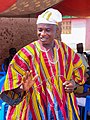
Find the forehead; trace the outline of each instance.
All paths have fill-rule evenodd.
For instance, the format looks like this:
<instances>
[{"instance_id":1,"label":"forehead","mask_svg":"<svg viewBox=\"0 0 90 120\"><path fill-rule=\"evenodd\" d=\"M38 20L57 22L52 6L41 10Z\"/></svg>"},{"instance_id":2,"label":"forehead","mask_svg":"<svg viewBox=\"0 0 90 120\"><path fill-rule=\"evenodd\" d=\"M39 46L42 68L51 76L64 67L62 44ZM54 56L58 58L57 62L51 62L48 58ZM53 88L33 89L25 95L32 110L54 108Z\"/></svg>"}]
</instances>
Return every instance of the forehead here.
<instances>
[{"instance_id":1,"label":"forehead","mask_svg":"<svg viewBox=\"0 0 90 120\"><path fill-rule=\"evenodd\" d=\"M77 48L83 48L83 44L82 43L78 43L80 44L77 44Z\"/></svg>"},{"instance_id":2,"label":"forehead","mask_svg":"<svg viewBox=\"0 0 90 120\"><path fill-rule=\"evenodd\" d=\"M37 28L41 27L44 28L53 28L57 25L52 24L40 23L41 24L37 24Z\"/></svg>"}]
</instances>

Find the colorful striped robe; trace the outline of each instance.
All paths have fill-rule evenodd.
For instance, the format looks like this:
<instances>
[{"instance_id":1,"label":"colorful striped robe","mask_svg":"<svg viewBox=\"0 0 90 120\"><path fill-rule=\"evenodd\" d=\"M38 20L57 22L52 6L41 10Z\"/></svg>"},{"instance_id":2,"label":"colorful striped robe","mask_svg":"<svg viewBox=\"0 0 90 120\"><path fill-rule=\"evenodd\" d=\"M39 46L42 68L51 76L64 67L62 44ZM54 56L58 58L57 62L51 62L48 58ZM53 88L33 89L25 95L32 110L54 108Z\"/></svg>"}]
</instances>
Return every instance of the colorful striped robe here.
<instances>
[{"instance_id":1,"label":"colorful striped robe","mask_svg":"<svg viewBox=\"0 0 90 120\"><path fill-rule=\"evenodd\" d=\"M9 66L4 85L2 89L2 94L4 91L8 91L8 96L11 97L13 96L9 94L12 93L13 89L15 89L21 85L22 81L22 77L25 73L25 71L29 71L32 70L32 76L35 76L37 73L39 76L36 81L32 88L27 92L24 97L20 98L20 95L19 98L22 100L18 101L18 95L17 97L16 94L12 100L17 99L15 103L11 106L9 107L7 116L7 120L79 120L78 109L78 108L74 94L75 93L66 93L64 89L63 83L64 81L73 79L76 83L81 84L79 85L84 84L85 81L84 76L84 71L85 69L81 59L80 58L72 49L62 42L58 43L57 39L56 41L55 39L54 55L55 61L51 62L48 56L46 51L42 51L40 47L40 45L38 41L36 41L26 46L20 50L18 52L14 57Z\"/></svg>"}]
</instances>

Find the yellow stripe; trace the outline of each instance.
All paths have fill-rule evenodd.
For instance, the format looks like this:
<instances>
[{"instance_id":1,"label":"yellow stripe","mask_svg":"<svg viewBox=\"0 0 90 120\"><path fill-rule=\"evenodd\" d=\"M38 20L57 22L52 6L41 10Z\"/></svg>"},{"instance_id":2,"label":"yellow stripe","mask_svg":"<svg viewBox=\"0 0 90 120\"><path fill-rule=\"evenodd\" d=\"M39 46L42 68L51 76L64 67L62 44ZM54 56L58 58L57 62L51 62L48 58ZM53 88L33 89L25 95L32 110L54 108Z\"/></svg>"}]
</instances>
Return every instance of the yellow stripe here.
<instances>
[{"instance_id":1,"label":"yellow stripe","mask_svg":"<svg viewBox=\"0 0 90 120\"><path fill-rule=\"evenodd\" d=\"M42 55L42 51L41 53L41 57L40 55L41 59L40 57L42 65L44 72L45 70L45 75L47 78L51 78L51 77L48 72L47 68Z\"/></svg>"},{"instance_id":2,"label":"yellow stripe","mask_svg":"<svg viewBox=\"0 0 90 120\"><path fill-rule=\"evenodd\" d=\"M19 112L23 112L22 115L21 120L25 120L26 114L25 113L28 106L28 105L25 104L23 109L24 110ZM19 107L18 109L20 109ZM23 106L23 105L22 104L22 106ZM24 113L24 111L25 111L25 112Z\"/></svg>"},{"instance_id":3,"label":"yellow stripe","mask_svg":"<svg viewBox=\"0 0 90 120\"><path fill-rule=\"evenodd\" d=\"M52 14L52 13L48 11L46 12L41 16L47 20L49 20L49 19Z\"/></svg>"},{"instance_id":4,"label":"yellow stripe","mask_svg":"<svg viewBox=\"0 0 90 120\"><path fill-rule=\"evenodd\" d=\"M21 50L20 54L17 55L19 56L27 63L29 63L30 60L29 59L27 56L28 55L25 55Z\"/></svg>"},{"instance_id":5,"label":"yellow stripe","mask_svg":"<svg viewBox=\"0 0 90 120\"><path fill-rule=\"evenodd\" d=\"M21 102L19 105L17 105L15 109L13 114L12 115L12 120L18 120L20 117L20 113L21 109L20 109L22 105L21 106Z\"/></svg>"},{"instance_id":6,"label":"yellow stripe","mask_svg":"<svg viewBox=\"0 0 90 120\"><path fill-rule=\"evenodd\" d=\"M82 60L81 59L75 64L74 63L74 67L77 68L79 68L77 67L82 65Z\"/></svg>"},{"instance_id":7,"label":"yellow stripe","mask_svg":"<svg viewBox=\"0 0 90 120\"><path fill-rule=\"evenodd\" d=\"M68 108L68 112L69 120L72 120L73 116L72 107L70 103L70 98L68 93L67 96L67 100Z\"/></svg>"},{"instance_id":8,"label":"yellow stripe","mask_svg":"<svg viewBox=\"0 0 90 120\"><path fill-rule=\"evenodd\" d=\"M74 94L72 92L71 96L71 100L72 98L73 106L75 111L76 117L77 115L78 120L80 120L78 113L78 112L74 103Z\"/></svg>"},{"instance_id":9,"label":"yellow stripe","mask_svg":"<svg viewBox=\"0 0 90 120\"><path fill-rule=\"evenodd\" d=\"M32 96L32 98L34 110L36 113L37 120L41 120L40 113L39 108L38 110L38 105L36 99L35 93L33 91Z\"/></svg>"},{"instance_id":10,"label":"yellow stripe","mask_svg":"<svg viewBox=\"0 0 90 120\"><path fill-rule=\"evenodd\" d=\"M12 70L13 75L15 73L13 73L15 69L16 72L17 71L20 75L25 75L26 71L25 71L20 67L18 66L16 62L15 61L12 65L12 69L14 69L13 72Z\"/></svg>"},{"instance_id":11,"label":"yellow stripe","mask_svg":"<svg viewBox=\"0 0 90 120\"><path fill-rule=\"evenodd\" d=\"M73 65L71 61L70 64L70 65L67 76L67 80L71 80L70 79L72 75Z\"/></svg>"},{"instance_id":12,"label":"yellow stripe","mask_svg":"<svg viewBox=\"0 0 90 120\"><path fill-rule=\"evenodd\" d=\"M5 90L9 90L9 86L8 79L8 75L7 73L6 78L4 84L4 88Z\"/></svg>"},{"instance_id":13,"label":"yellow stripe","mask_svg":"<svg viewBox=\"0 0 90 120\"><path fill-rule=\"evenodd\" d=\"M68 62L70 62L70 63L67 76L67 80L71 80L70 79L72 75L73 65L72 60ZM73 52L71 50L71 56L73 56ZM70 57L70 59L71 59L71 58Z\"/></svg>"},{"instance_id":14,"label":"yellow stripe","mask_svg":"<svg viewBox=\"0 0 90 120\"><path fill-rule=\"evenodd\" d=\"M27 45L26 47L28 51L29 50L33 56L34 54L34 50L31 46Z\"/></svg>"},{"instance_id":15,"label":"yellow stripe","mask_svg":"<svg viewBox=\"0 0 90 120\"><path fill-rule=\"evenodd\" d=\"M36 114L38 120L40 119L41 120L40 114L38 108L37 102L35 97L34 94L36 94L36 96L38 100L40 106L43 112L44 112L43 106L41 104L41 97L39 92L38 94L38 90L36 89L38 89L36 84L34 84L34 92L36 93L33 93L33 96L32 96L34 108L37 109L34 111L38 112ZM34 63L35 67L35 68L40 78L41 81L40 70L40 64L39 66L37 59L36 61L36 57L34 61L35 65ZM38 47L40 47L40 44L37 42L35 42L35 45L38 46L37 48L37 53L38 51L40 55L41 50L40 52L40 48L39 50ZM44 89L42 88L43 93L44 91ZM35 105L35 103L36 103L36 104Z\"/></svg>"},{"instance_id":16,"label":"yellow stripe","mask_svg":"<svg viewBox=\"0 0 90 120\"><path fill-rule=\"evenodd\" d=\"M18 83L17 85L18 81L17 74L15 70L14 71L12 67L11 66L12 75L12 79L15 81L11 83L13 83L13 88L17 88L18 87Z\"/></svg>"},{"instance_id":17,"label":"yellow stripe","mask_svg":"<svg viewBox=\"0 0 90 120\"><path fill-rule=\"evenodd\" d=\"M55 82L56 87L59 93L59 82L58 84L59 81L58 72L57 68L58 69L56 65L58 64L56 62L55 66L56 70L56 75L54 80ZM58 57L57 59L57 53L58 55L56 48L54 48L54 61L57 61Z\"/></svg>"}]
</instances>

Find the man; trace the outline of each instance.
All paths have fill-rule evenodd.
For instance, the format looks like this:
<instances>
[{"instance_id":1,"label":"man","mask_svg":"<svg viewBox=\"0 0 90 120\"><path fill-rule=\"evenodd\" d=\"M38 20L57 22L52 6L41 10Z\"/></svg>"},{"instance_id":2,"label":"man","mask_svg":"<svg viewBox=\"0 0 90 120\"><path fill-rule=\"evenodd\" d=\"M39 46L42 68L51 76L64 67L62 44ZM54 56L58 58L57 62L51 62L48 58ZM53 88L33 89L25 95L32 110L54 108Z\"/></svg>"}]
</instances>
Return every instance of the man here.
<instances>
[{"instance_id":1,"label":"man","mask_svg":"<svg viewBox=\"0 0 90 120\"><path fill-rule=\"evenodd\" d=\"M62 42L59 41L54 39L56 34L60 27L61 26L59 26L62 20L62 16L60 12L54 9L51 8L40 14L37 20L37 35L39 40L36 41L26 46L17 52L10 64L4 85L2 89L1 98L9 104L11 105L9 108L7 116L7 120L61 120L79 120L78 109L73 91L76 83L80 84L84 84L84 64L83 66L82 61L80 58L72 49Z\"/></svg>"},{"instance_id":2,"label":"man","mask_svg":"<svg viewBox=\"0 0 90 120\"><path fill-rule=\"evenodd\" d=\"M86 69L86 71L88 71L88 67L89 67L87 58L84 53L85 53L83 50L83 43L78 43L77 46L77 52L80 57L81 58Z\"/></svg>"},{"instance_id":3,"label":"man","mask_svg":"<svg viewBox=\"0 0 90 120\"><path fill-rule=\"evenodd\" d=\"M6 72L7 72L7 71L9 64L16 53L16 51L17 53L16 48L10 48L9 51L9 57L7 57L4 61L4 68Z\"/></svg>"}]
</instances>

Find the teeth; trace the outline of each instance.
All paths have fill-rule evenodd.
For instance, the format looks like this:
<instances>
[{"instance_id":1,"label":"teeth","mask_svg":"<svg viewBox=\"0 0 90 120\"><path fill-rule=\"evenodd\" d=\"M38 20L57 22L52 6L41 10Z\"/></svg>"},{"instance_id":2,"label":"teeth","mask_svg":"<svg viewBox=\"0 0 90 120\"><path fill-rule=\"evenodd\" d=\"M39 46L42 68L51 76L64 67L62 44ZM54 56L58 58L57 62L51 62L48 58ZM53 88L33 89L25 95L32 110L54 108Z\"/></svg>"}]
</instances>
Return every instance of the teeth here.
<instances>
[{"instance_id":1,"label":"teeth","mask_svg":"<svg viewBox=\"0 0 90 120\"><path fill-rule=\"evenodd\" d=\"M47 41L47 39L43 38L41 38L41 41Z\"/></svg>"}]
</instances>

